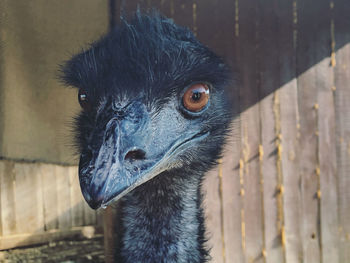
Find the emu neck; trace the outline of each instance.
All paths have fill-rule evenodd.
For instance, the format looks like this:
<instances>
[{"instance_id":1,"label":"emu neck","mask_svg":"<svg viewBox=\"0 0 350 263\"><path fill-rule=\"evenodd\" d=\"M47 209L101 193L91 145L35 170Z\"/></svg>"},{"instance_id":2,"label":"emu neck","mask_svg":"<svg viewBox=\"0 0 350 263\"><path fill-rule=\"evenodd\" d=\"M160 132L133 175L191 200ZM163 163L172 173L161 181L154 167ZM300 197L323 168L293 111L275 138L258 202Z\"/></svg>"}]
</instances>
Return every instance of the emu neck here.
<instances>
[{"instance_id":1,"label":"emu neck","mask_svg":"<svg viewBox=\"0 0 350 263\"><path fill-rule=\"evenodd\" d=\"M200 205L201 201L200 186L201 181L200 176L183 176L175 174L163 173L152 180L134 190L124 198L122 215L123 231L121 249L121 255L124 262L204 262L207 253L203 246L204 240L204 232L202 210Z\"/></svg>"}]
</instances>

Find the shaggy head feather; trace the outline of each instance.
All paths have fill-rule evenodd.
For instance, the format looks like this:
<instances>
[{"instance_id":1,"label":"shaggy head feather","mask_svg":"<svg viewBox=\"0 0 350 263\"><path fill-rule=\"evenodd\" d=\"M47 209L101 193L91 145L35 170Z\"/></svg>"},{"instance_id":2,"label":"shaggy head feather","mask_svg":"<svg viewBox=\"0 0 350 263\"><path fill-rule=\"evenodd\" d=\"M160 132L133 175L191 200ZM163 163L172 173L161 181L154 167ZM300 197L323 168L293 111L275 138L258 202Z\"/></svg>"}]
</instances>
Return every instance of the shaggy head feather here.
<instances>
[{"instance_id":1,"label":"shaggy head feather","mask_svg":"<svg viewBox=\"0 0 350 263\"><path fill-rule=\"evenodd\" d=\"M157 260L168 258L170 262L189 262L202 262L206 257L206 251L203 246L204 240L204 233L202 211L200 207L201 199L199 188L204 173L214 165L220 156L221 149L229 129L232 113L227 87L231 84L230 71L222 59L198 41L190 31L173 23L173 21L155 13L143 15L137 12L131 21L122 20L121 24L97 42L93 43L89 49L75 56L64 65L62 69L64 82L79 89L79 93L84 95L84 108L77 118L76 126L77 142L81 156L79 167L80 184L85 198L92 208L97 208L125 195L124 203L129 205L124 210L124 259L139 260L138 256L149 254L149 262L162 262ZM210 96L207 105L198 112L188 111L183 102L184 93L193 85L200 83L209 88ZM179 224L186 224L189 228L184 232L179 229ZM179 252L188 254L180 261ZM146 247L148 252L136 253ZM158 235L151 235L152 231L158 232Z\"/></svg>"}]
</instances>

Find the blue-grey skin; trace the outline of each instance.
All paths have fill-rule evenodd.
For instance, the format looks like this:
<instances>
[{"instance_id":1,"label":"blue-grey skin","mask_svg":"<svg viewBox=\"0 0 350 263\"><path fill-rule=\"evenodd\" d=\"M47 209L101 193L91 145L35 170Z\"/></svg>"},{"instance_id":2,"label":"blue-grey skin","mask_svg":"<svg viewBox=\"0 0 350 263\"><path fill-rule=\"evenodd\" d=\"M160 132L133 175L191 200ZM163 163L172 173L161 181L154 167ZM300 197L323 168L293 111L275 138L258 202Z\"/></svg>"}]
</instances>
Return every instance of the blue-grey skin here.
<instances>
[{"instance_id":1,"label":"blue-grey skin","mask_svg":"<svg viewBox=\"0 0 350 263\"><path fill-rule=\"evenodd\" d=\"M121 199L122 226L121 241L117 262L204 262L208 260L208 250L205 245L203 212L201 206L202 198L200 188L204 173L214 165L219 157L232 117L229 92L224 90L231 84L229 69L220 58L196 40L189 30L175 25L172 21L157 14L142 15L138 12L130 22L122 21L121 25L97 42L91 45L90 49L75 56L62 67L64 83L77 87L85 97L81 114L77 118L76 125L77 143L81 157L79 167L79 175L82 192L89 205L95 209L105 206L113 201ZM203 83L209 87L210 97L208 104L198 112L191 112L184 107L182 97L185 91L194 83Z\"/></svg>"}]
</instances>

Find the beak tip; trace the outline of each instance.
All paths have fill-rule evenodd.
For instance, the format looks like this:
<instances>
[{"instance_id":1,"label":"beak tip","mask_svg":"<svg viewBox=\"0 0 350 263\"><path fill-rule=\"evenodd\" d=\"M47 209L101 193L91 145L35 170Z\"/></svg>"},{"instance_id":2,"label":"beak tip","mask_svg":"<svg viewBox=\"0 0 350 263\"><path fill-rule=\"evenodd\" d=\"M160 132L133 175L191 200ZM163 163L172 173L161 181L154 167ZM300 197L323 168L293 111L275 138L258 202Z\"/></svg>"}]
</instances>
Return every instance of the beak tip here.
<instances>
[{"instance_id":1,"label":"beak tip","mask_svg":"<svg viewBox=\"0 0 350 263\"><path fill-rule=\"evenodd\" d=\"M91 201L89 202L88 203L90 207L91 208L95 210L101 207L102 202Z\"/></svg>"},{"instance_id":2,"label":"beak tip","mask_svg":"<svg viewBox=\"0 0 350 263\"><path fill-rule=\"evenodd\" d=\"M101 207L103 202L103 198L95 198L87 199L85 198L88 204L91 208L95 210Z\"/></svg>"},{"instance_id":3,"label":"beak tip","mask_svg":"<svg viewBox=\"0 0 350 263\"><path fill-rule=\"evenodd\" d=\"M83 193L84 198L88 204L91 208L96 210L96 209L100 208L103 202L104 198L104 196L100 193L99 192L93 193L89 193L89 192L85 190Z\"/></svg>"}]
</instances>

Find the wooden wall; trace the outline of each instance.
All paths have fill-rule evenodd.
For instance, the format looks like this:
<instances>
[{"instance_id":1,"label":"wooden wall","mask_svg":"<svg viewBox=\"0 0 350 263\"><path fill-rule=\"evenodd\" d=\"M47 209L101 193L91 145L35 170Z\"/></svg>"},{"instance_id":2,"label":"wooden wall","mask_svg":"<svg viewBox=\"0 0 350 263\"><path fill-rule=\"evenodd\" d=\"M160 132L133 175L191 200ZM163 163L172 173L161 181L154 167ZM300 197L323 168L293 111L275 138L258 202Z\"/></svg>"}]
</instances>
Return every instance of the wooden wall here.
<instances>
[{"instance_id":1,"label":"wooden wall","mask_svg":"<svg viewBox=\"0 0 350 263\"><path fill-rule=\"evenodd\" d=\"M5 249L48 242L65 238L89 238L102 233L101 211L97 212L91 209L83 199L80 189L76 166L63 166L48 164L18 162L2 160L0 163L0 250Z\"/></svg>"}]
</instances>

